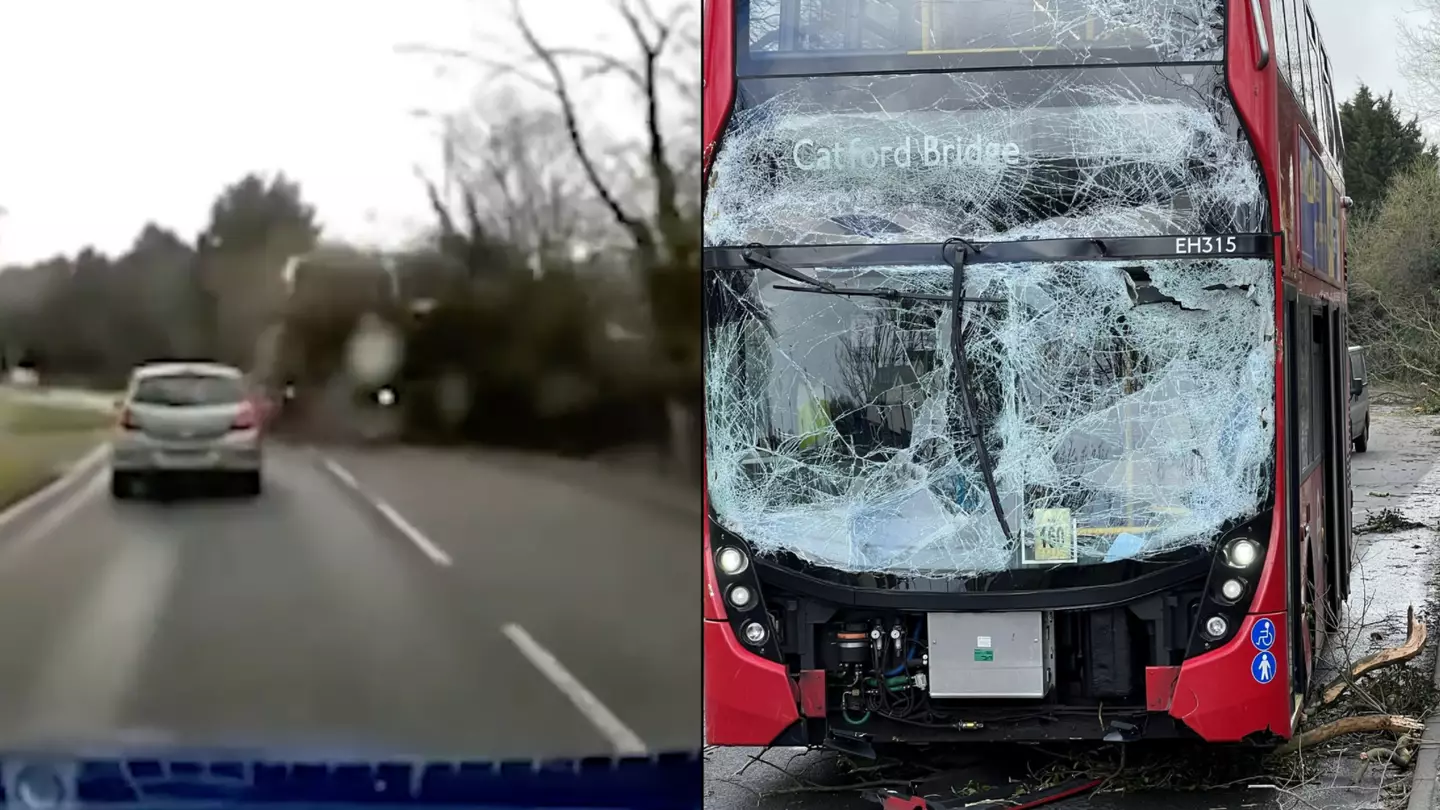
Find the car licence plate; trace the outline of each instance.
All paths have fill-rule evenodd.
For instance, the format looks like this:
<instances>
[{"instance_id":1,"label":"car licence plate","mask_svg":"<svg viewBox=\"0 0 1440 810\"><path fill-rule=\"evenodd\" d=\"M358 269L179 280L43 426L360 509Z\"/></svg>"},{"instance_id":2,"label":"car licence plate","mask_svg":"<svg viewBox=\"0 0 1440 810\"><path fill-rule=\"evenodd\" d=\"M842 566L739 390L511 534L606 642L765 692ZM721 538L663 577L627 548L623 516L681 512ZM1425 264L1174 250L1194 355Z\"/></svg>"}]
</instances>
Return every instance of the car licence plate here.
<instances>
[{"instance_id":1,"label":"car licence plate","mask_svg":"<svg viewBox=\"0 0 1440 810\"><path fill-rule=\"evenodd\" d=\"M162 465L180 467L201 467L211 465L214 461L214 454L208 451L198 450L190 451L165 451L158 454L158 460Z\"/></svg>"}]
</instances>

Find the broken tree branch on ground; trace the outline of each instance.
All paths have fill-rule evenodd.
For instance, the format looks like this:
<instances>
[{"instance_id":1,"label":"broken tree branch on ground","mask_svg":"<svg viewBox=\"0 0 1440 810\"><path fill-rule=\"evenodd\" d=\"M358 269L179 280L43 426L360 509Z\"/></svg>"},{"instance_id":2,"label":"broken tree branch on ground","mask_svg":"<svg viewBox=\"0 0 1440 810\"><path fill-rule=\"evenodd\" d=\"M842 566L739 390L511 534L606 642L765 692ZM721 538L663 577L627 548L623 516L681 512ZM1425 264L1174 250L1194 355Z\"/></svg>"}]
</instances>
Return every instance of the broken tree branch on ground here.
<instances>
[{"instance_id":1,"label":"broken tree branch on ground","mask_svg":"<svg viewBox=\"0 0 1440 810\"><path fill-rule=\"evenodd\" d=\"M1397 647L1382 649L1363 658L1325 687L1321 695L1320 706L1328 706L1332 704L1363 675L1381 668L1408 661L1416 657L1423 651L1428 635L1427 627L1417 619L1412 604L1407 612L1407 637L1405 642Z\"/></svg>"},{"instance_id":2,"label":"broken tree branch on ground","mask_svg":"<svg viewBox=\"0 0 1440 810\"><path fill-rule=\"evenodd\" d=\"M1343 717L1297 734L1274 752L1283 756L1308 747L1314 746L1343 735L1357 733L1392 733L1401 735L1414 734L1423 731L1424 725L1421 721L1404 715L1383 713ZM1426 626L1417 619L1413 605L1407 611L1407 636L1405 642L1398 646L1380 650L1361 659L1322 690L1316 709L1331 706L1364 675L1411 660L1423 650L1428 635Z\"/></svg>"},{"instance_id":3,"label":"broken tree branch on ground","mask_svg":"<svg viewBox=\"0 0 1440 810\"><path fill-rule=\"evenodd\" d=\"M1398 715L1365 715L1345 717L1306 731L1294 737L1290 741L1276 749L1276 755L1285 755L1309 747L1317 745L1344 734L1386 732L1400 734L1423 732L1424 724L1412 718Z\"/></svg>"}]
</instances>

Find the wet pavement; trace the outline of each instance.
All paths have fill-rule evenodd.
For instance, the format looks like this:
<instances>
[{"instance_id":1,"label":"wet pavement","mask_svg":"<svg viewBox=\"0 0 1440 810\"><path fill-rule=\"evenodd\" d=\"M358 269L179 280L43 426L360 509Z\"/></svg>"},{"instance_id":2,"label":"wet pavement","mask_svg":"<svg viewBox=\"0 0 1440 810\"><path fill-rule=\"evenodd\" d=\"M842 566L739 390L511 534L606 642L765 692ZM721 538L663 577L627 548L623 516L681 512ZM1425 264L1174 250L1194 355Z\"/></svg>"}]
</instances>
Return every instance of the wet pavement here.
<instances>
[{"instance_id":1,"label":"wet pavement","mask_svg":"<svg viewBox=\"0 0 1440 810\"><path fill-rule=\"evenodd\" d=\"M1364 767L1336 740L1333 756L1318 756L1307 764L1311 771L1293 787L1279 789L1240 782L1227 790L1100 793L1048 805L1057 809L1098 808L1108 810L1230 810L1237 808L1332 810L1363 810L1385 807L1396 780L1408 780L1411 774ZM1438 538L1428 527L1387 534L1365 534L1358 537L1353 590L1340 637L1327 654L1338 661L1353 660L1376 649L1403 642L1407 605L1422 611L1430 601L1439 557L1430 553ZM712 749L706 751L705 807L710 808L759 808L766 810L872 810L880 805L837 787L852 782L833 753L793 749ZM1352 456L1353 520L1357 527L1385 509L1394 509L1412 520L1434 524L1440 515L1440 417L1415 415L1401 408L1375 406L1369 451ZM1416 665L1428 669L1433 666L1433 645Z\"/></svg>"}]
</instances>

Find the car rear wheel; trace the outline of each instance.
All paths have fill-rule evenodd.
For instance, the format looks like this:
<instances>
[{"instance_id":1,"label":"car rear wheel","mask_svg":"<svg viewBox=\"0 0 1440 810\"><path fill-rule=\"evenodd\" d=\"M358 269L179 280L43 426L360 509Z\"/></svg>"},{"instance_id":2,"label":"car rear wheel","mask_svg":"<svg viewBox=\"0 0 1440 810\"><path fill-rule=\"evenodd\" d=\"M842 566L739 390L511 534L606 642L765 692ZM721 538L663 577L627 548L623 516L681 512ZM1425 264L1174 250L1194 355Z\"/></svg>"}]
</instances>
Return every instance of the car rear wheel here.
<instances>
[{"instance_id":1,"label":"car rear wheel","mask_svg":"<svg viewBox=\"0 0 1440 810\"><path fill-rule=\"evenodd\" d=\"M126 472L112 471L110 478L110 491L113 498L122 500L134 497L135 491L135 474Z\"/></svg>"},{"instance_id":2,"label":"car rear wheel","mask_svg":"<svg viewBox=\"0 0 1440 810\"><path fill-rule=\"evenodd\" d=\"M1355 438L1353 444L1355 452L1360 453L1367 452L1370 422L1367 414L1361 434Z\"/></svg>"},{"instance_id":3,"label":"car rear wheel","mask_svg":"<svg viewBox=\"0 0 1440 810\"><path fill-rule=\"evenodd\" d=\"M241 494L246 497L257 497L262 493L263 487L263 481L261 473L258 470L253 472L246 472L239 475L238 483Z\"/></svg>"}]
</instances>

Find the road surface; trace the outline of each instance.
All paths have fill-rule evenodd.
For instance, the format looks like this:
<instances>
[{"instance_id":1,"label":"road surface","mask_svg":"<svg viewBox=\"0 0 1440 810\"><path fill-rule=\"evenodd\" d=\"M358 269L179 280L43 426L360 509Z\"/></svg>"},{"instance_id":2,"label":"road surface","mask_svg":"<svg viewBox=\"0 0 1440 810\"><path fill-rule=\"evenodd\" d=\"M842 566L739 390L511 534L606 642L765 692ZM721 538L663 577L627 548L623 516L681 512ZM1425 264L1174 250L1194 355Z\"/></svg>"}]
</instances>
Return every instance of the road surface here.
<instances>
[{"instance_id":1,"label":"road surface","mask_svg":"<svg viewBox=\"0 0 1440 810\"><path fill-rule=\"evenodd\" d=\"M1368 512L1391 508L1433 525L1432 511L1440 516L1440 417L1411 415L1398 408L1377 408L1372 414L1372 434L1368 452L1352 456L1353 522L1363 525ZM872 810L879 806L852 793L790 792L804 785L833 788L846 782L832 753L785 749L711 749L706 752L705 807L768 810ZM1349 606L1350 620L1364 627L1357 640L1339 642L1353 646L1352 659L1378 646L1397 645L1404 638L1404 614L1407 604L1422 608L1432 593L1437 559L1431 553L1435 535L1428 528L1388 535L1365 535L1358 538L1355 583ZM1215 792L1157 792L1083 797L1047 806L1062 810L1210 810L1217 808L1290 808L1364 810L1376 807L1380 775L1369 772L1359 787L1350 787L1349 776L1356 770L1354 761L1332 760L1312 764L1319 779L1290 793L1241 788Z\"/></svg>"},{"instance_id":2,"label":"road surface","mask_svg":"<svg viewBox=\"0 0 1440 810\"><path fill-rule=\"evenodd\" d=\"M0 520L0 744L127 740L174 744L270 745L474 757L562 756L695 747L700 736L700 648L694 617L695 520L683 508L626 500L585 485L590 475L554 476L541 466L515 468L477 455L415 451L342 453L328 458L308 449L272 446L266 462L267 490L257 500L184 499L169 503L113 502L102 470L75 476L34 507Z\"/></svg>"}]
</instances>

